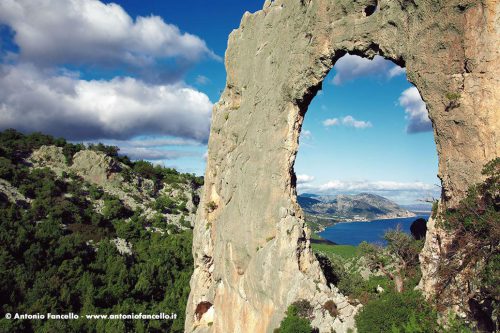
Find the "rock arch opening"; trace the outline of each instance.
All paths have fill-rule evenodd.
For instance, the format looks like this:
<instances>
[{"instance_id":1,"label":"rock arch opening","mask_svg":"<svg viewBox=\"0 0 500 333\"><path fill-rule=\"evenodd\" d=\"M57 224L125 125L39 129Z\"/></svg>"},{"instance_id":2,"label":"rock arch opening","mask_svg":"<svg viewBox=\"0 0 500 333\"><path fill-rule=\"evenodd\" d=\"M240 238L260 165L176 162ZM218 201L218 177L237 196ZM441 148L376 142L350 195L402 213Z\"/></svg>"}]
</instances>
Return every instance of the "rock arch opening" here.
<instances>
[{"instance_id":1,"label":"rock arch opening","mask_svg":"<svg viewBox=\"0 0 500 333\"><path fill-rule=\"evenodd\" d=\"M298 202L304 212L307 225L312 228L313 233L323 232L328 240L341 244L357 245L362 241L383 242L382 236L383 230L394 228L401 223L404 232L410 233L411 223L421 217L428 219L432 206L432 201L440 198L440 181L437 177L437 156L431 122L427 114L427 109L416 87L407 81L405 69L379 56L375 56L372 60L354 55L346 54L338 60L324 80L318 93L306 108L301 129L299 149L294 165ZM385 219L385 223L337 225L338 231L330 228L324 233L324 229L340 222L362 222ZM355 231L372 228L372 234Z\"/></svg>"}]
</instances>

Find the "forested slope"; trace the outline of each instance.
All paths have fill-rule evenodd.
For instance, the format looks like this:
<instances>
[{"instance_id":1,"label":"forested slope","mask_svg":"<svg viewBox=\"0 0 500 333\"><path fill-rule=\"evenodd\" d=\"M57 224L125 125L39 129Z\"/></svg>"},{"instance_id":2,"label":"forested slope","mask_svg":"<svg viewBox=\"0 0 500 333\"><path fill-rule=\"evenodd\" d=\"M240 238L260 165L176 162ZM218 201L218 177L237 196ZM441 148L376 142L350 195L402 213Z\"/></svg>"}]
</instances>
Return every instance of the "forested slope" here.
<instances>
[{"instance_id":1,"label":"forested slope","mask_svg":"<svg viewBox=\"0 0 500 333\"><path fill-rule=\"evenodd\" d=\"M117 148L100 145L89 146L77 145L39 133L24 135L13 130L6 130L0 134L0 332L183 332L185 306L189 291L189 282L193 264L191 252L192 238L191 223L198 201L198 193L204 179L142 161L134 162L118 154ZM86 314L121 314L177 313L176 320L88 320L81 318ZM5 313L38 314L46 316L48 312L55 314L75 313L81 317L77 320L6 320Z\"/></svg>"}]
</instances>

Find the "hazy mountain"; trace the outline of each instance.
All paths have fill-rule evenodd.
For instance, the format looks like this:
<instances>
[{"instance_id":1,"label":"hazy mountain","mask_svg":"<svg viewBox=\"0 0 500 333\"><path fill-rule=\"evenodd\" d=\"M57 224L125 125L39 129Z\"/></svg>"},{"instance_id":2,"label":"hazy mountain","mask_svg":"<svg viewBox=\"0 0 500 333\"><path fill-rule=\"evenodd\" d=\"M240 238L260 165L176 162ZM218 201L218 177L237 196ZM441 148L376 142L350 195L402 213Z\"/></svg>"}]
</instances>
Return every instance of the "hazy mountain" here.
<instances>
[{"instance_id":1,"label":"hazy mountain","mask_svg":"<svg viewBox=\"0 0 500 333\"><path fill-rule=\"evenodd\" d=\"M431 212L432 210L432 203L416 203L418 204L401 205L401 207L402 207L413 212Z\"/></svg>"},{"instance_id":2,"label":"hazy mountain","mask_svg":"<svg viewBox=\"0 0 500 333\"><path fill-rule=\"evenodd\" d=\"M344 195L346 194L332 196L328 195L323 196L308 194L298 195L298 201L306 215L311 215L317 218L324 218L341 222L346 221L368 221L376 219L385 219L409 217L415 216L415 214L400 206L394 202L388 199L378 195L367 193L362 193L355 195Z\"/></svg>"}]
</instances>

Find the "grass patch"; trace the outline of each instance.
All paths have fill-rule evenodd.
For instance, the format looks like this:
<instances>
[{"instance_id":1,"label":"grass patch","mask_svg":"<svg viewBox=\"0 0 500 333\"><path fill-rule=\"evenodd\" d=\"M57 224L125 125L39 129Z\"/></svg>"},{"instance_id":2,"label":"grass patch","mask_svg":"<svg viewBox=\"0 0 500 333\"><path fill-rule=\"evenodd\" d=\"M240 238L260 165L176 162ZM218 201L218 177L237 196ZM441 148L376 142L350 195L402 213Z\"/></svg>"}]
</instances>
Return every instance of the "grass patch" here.
<instances>
[{"instance_id":1,"label":"grass patch","mask_svg":"<svg viewBox=\"0 0 500 333\"><path fill-rule=\"evenodd\" d=\"M339 245L319 244L311 244L314 251L323 253L329 256L333 254L341 257L344 259L350 259L358 256L358 247L350 245Z\"/></svg>"}]
</instances>

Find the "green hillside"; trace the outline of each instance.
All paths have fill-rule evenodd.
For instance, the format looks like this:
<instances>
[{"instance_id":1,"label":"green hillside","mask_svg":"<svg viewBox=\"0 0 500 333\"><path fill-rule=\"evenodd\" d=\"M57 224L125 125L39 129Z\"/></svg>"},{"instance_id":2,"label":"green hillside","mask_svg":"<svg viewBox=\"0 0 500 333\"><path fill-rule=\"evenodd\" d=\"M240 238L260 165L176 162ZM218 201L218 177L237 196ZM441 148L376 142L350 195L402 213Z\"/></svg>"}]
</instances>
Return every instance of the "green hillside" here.
<instances>
[{"instance_id":1,"label":"green hillside","mask_svg":"<svg viewBox=\"0 0 500 333\"><path fill-rule=\"evenodd\" d=\"M189 292L189 281L193 267L191 222L198 203L198 193L204 179L188 174L184 174L143 161L133 162L126 157L118 155L118 148L99 144L88 147L38 133L26 135L10 129L0 133L0 301L0 332L183 332L185 306ZM38 314L47 315L47 311L53 314L75 313L81 317L87 314L177 314L176 320L5 320L5 313Z\"/></svg>"}]
</instances>

